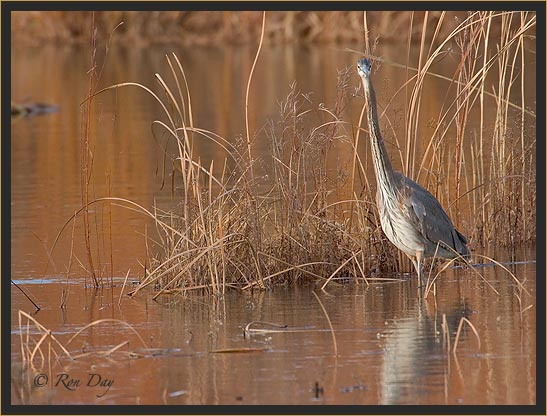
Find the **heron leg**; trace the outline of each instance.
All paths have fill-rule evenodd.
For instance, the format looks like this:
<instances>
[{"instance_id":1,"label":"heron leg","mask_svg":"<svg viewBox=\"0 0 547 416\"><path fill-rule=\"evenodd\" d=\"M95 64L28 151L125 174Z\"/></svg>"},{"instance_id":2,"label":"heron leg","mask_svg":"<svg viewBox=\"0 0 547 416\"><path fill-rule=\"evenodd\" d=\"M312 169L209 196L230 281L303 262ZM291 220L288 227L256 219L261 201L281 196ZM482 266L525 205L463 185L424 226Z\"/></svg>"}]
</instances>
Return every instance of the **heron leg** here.
<instances>
[{"instance_id":1,"label":"heron leg","mask_svg":"<svg viewBox=\"0 0 547 416\"><path fill-rule=\"evenodd\" d=\"M422 254L424 254L420 251L416 251L416 259L415 264L414 264L417 271L419 283L419 287L421 288L425 285L423 285L423 280L421 266Z\"/></svg>"},{"instance_id":2,"label":"heron leg","mask_svg":"<svg viewBox=\"0 0 547 416\"><path fill-rule=\"evenodd\" d=\"M419 273L418 268L418 267L415 257L412 256L408 254L404 253L411 261L417 273Z\"/></svg>"}]
</instances>

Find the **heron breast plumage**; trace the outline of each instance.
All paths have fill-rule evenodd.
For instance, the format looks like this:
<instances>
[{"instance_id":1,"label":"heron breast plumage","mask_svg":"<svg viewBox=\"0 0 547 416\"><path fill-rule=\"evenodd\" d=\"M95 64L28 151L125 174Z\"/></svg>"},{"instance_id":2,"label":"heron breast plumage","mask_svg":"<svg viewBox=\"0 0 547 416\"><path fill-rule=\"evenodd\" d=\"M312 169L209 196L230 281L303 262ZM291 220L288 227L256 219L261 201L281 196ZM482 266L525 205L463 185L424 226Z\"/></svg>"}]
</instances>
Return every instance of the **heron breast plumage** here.
<instances>
[{"instance_id":1,"label":"heron breast plumage","mask_svg":"<svg viewBox=\"0 0 547 416\"><path fill-rule=\"evenodd\" d=\"M419 232L408 220L401 206L398 195L382 192L379 187L377 194L377 205L379 212L381 226L386 236L395 246L406 254L415 257L416 251L425 252L425 247L424 242Z\"/></svg>"}]
</instances>

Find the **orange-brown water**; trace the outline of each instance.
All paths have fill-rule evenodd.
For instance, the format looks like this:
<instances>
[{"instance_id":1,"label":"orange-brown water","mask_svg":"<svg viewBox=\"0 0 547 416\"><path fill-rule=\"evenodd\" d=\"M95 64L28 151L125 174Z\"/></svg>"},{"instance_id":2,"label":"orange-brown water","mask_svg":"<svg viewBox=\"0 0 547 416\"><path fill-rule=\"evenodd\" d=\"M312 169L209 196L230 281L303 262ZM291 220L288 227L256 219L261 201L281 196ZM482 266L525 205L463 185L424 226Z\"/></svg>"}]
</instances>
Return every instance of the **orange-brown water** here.
<instances>
[{"instance_id":1,"label":"orange-brown water","mask_svg":"<svg viewBox=\"0 0 547 416\"><path fill-rule=\"evenodd\" d=\"M36 358L36 370L21 371L21 341L17 310L32 312L32 305L12 285L12 403L191 404L534 404L536 384L535 253L532 249L492 253L501 262L523 262L509 266L532 296L523 295L506 272L492 266L478 269L501 295L497 294L471 270L449 269L439 277L436 299L431 296L421 305L417 299L415 279L407 275L391 283L330 285L327 293L317 293L331 322L333 331L311 288L278 288L266 293L231 293L214 303L209 297L163 298L157 303L144 291L132 300L119 294L127 272L129 285L140 277L147 257L144 234L153 234L153 224L142 215L113 205L97 204L91 208L98 225L91 242L99 248L100 276L115 281L115 289L86 289L81 223L69 223L62 233L47 269L47 252L63 225L80 207L80 103L86 94L88 61L86 50L45 48L36 50L14 48L12 62L12 99L38 101L59 105L58 113L12 121L11 152L12 277L43 309L33 316L65 344L74 333L95 319L112 318L126 321L140 333L146 346L125 326L109 321L88 329L67 347L72 354L107 351L125 341L130 341L110 356L92 355L70 362L65 358L49 367ZM111 196L128 198L149 209L155 204L169 210L178 204L171 194L168 161L163 189L162 136L156 143L151 132L151 121L162 116L158 105L142 91L132 87L95 98L91 130L94 149L92 198ZM232 140L245 132L244 105L246 81L255 54L254 48L181 50L174 47L152 49L110 49L99 86L134 80L154 87L153 72L168 74L163 55L175 50L182 59L190 85L196 124ZM357 55L332 47L317 49L282 47L263 51L252 82L250 114L251 132L258 132L268 118L275 120L292 81L297 80L300 91L313 91L314 101L334 105L337 69L353 64ZM405 73L385 65L378 81L379 99L386 103ZM480 349L473 331L464 323L456 355L448 352L448 340L443 337L443 313L447 317L451 348L462 316L470 320L480 336ZM250 321L265 321L288 326L282 330L244 337L243 330ZM223 156L209 142L197 142L196 151L204 161ZM433 116L444 95L439 92L424 103L423 121ZM362 100L353 100L352 123L356 123ZM386 58L396 60L401 51L386 48ZM63 291L69 291L65 310L59 307ZM267 154L268 146L259 142L257 153ZM40 337L30 328L34 342ZM334 158L348 158L347 151ZM390 147L393 160L398 152ZM66 269L71 268L67 285ZM442 91L441 83L433 90Z\"/></svg>"},{"instance_id":2,"label":"orange-brown water","mask_svg":"<svg viewBox=\"0 0 547 416\"><path fill-rule=\"evenodd\" d=\"M41 361L36 359L37 369L21 372L19 334L16 309L31 310L28 303L18 292L13 292L12 331L12 399L15 403L196 404L534 404L536 400L535 309L531 308L520 314L521 306L506 275L489 267L482 272L500 293L499 297L470 271L452 270L445 273L437 286L437 298L429 297L421 306L417 299L416 285L412 279L389 283L340 287L318 294L332 325L333 333L319 303L309 288L276 289L265 293L230 293L216 304L206 297L152 301L146 296L118 301L120 288L99 291L82 289L82 284L71 284L67 310L58 309L61 283L47 282L24 286L45 309L33 316L65 343L78 330L91 321L110 318L127 321L139 332L146 346L126 327L117 323L105 322L87 330L68 346L72 354L107 351L125 341L129 342L110 356L91 355L71 362L66 358L50 367L39 368ZM448 352L448 341L443 335L443 313L447 319L452 349L460 320L464 316L472 322L480 337L480 344L471 329L464 324L455 355ZM528 278L527 288L534 295L535 264L523 264L512 268L520 278ZM282 330L255 323L251 328L265 328L273 332L244 336L244 327L255 320L288 326ZM81 384L71 391L61 382L79 378ZM111 386L94 386L99 378L113 381ZM90 374L98 374L88 387ZM39 338L31 328L32 340ZM42 373L49 379L35 379ZM33 386L50 380L42 387Z\"/></svg>"}]
</instances>

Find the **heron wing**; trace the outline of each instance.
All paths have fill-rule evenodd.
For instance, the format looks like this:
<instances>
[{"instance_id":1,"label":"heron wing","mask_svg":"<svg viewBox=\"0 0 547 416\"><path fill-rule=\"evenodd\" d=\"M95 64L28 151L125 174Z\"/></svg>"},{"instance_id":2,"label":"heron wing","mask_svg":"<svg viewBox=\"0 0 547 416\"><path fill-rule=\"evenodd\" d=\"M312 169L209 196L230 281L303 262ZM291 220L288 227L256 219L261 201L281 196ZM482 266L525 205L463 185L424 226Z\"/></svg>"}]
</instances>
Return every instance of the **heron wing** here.
<instances>
[{"instance_id":1,"label":"heron wing","mask_svg":"<svg viewBox=\"0 0 547 416\"><path fill-rule=\"evenodd\" d=\"M463 255L468 253L466 245L467 241L463 235L456 230L452 222L436 198L428 191L415 182L406 177L401 174L400 179L403 185L400 189L404 189L401 200L402 208L405 212L408 218L418 232L427 240L436 245L441 242Z\"/></svg>"}]
</instances>

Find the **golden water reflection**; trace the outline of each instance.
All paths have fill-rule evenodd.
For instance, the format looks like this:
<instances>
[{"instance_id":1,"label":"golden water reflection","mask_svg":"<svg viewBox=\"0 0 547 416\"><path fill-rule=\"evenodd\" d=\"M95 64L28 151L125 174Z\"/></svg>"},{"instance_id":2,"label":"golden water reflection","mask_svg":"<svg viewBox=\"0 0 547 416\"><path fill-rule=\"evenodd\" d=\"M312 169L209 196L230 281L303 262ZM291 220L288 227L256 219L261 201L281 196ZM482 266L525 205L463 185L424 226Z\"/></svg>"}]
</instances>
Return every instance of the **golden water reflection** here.
<instances>
[{"instance_id":1,"label":"golden water reflection","mask_svg":"<svg viewBox=\"0 0 547 416\"><path fill-rule=\"evenodd\" d=\"M39 371L23 373L12 367L12 400L17 403L192 404L535 404L535 381L535 307L523 312L507 274L497 273L494 268L485 268L482 275L501 293L499 297L469 270L453 269L446 272L437 284L437 297L430 296L422 305L417 299L414 279L390 283L335 286L318 296L332 324L334 338L326 318L310 287L283 289L257 293L231 293L215 304L209 297L166 298L157 304L144 295L136 299L123 298L118 307L119 288L95 292L74 284L66 312L52 306L34 316L64 342L79 328L95 319L112 318L126 320L137 330L147 344L148 349L126 328L119 324L105 323L85 331L69 348L74 353L109 350L125 340L130 342L111 356L91 355L71 363L66 359L54 364L50 376L53 381L60 373L85 380L91 374L98 374L104 379L115 380L103 398L94 398L104 390L84 386L69 392L62 385L31 389L28 385ZM288 326L271 332L244 336L244 327L254 320ZM37 285L26 285L40 300L59 298L57 284L47 284L38 289ZM455 356L448 349L448 343L453 348L458 326L462 316L470 320L480 336L480 347L472 330L464 325ZM517 276L533 278L535 271L534 263L514 267ZM24 309L29 307L21 295L14 293L15 307ZM18 335L11 340L15 364L19 348ZM448 324L450 341L443 334L443 314ZM535 296L534 279L530 279L526 288ZM273 328L256 324L252 327Z\"/></svg>"}]
</instances>

